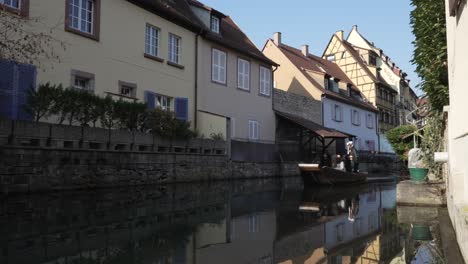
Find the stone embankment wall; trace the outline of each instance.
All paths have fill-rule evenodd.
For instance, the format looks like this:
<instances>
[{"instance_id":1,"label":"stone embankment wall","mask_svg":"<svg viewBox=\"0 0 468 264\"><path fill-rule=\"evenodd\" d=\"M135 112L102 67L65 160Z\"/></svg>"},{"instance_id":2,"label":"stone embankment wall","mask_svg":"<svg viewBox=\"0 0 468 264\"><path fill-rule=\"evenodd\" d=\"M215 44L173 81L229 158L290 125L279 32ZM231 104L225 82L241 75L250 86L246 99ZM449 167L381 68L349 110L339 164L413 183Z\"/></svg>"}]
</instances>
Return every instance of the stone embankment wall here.
<instances>
[{"instance_id":1,"label":"stone embankment wall","mask_svg":"<svg viewBox=\"0 0 468 264\"><path fill-rule=\"evenodd\" d=\"M183 182L207 181L299 175L296 164L233 162L227 158L225 142L206 139L178 140L167 140L155 137L149 134L91 128L86 128L17 121L0 121L0 194L19 193L130 186Z\"/></svg>"}]
</instances>

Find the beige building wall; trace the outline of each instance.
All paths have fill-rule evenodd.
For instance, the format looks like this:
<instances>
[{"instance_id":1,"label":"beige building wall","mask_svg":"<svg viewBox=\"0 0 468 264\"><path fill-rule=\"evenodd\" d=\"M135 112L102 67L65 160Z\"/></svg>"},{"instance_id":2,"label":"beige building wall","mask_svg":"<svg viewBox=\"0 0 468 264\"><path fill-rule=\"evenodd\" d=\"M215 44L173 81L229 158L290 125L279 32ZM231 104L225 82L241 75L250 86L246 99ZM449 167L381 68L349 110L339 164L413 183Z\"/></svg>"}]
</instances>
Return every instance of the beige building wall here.
<instances>
[{"instance_id":1,"label":"beige building wall","mask_svg":"<svg viewBox=\"0 0 468 264\"><path fill-rule=\"evenodd\" d=\"M275 88L289 92L309 97L319 101L321 100L321 92L314 86L310 82L305 75L306 73L297 68L282 52L272 40L268 40L262 52L270 59L274 61L280 65L275 72L274 76ZM318 78L315 75L314 78Z\"/></svg>"},{"instance_id":2,"label":"beige building wall","mask_svg":"<svg viewBox=\"0 0 468 264\"><path fill-rule=\"evenodd\" d=\"M199 112L210 113L214 115L229 118L231 123L231 138L239 140L248 140L249 136L248 125L250 119L259 122L259 142L272 143L275 139L275 116L272 107L272 96L267 97L259 94L259 90L260 82L259 78L260 72L260 65L270 68L272 67L255 60L247 57L235 51L216 44L200 37L198 45L198 64L199 68L198 77L198 108ZM214 48L227 52L227 84L225 85L212 82L211 68L212 62L212 49ZM238 89L237 80L237 61L239 57L250 61L250 91ZM199 126L198 128L202 134L208 135L213 131L205 126ZM198 122L201 124L208 122L201 120L208 116L202 113ZM221 130L221 126L215 130Z\"/></svg>"},{"instance_id":3,"label":"beige building wall","mask_svg":"<svg viewBox=\"0 0 468 264\"><path fill-rule=\"evenodd\" d=\"M53 37L64 42L66 49L59 54L59 61L42 61L41 66L38 70L38 83L50 82L57 84L62 84L66 87L71 86L71 71L76 70L90 73L95 75L95 94L104 96L108 93L119 93L119 81L137 84L136 96L140 101L144 101L144 91L148 90L160 94L172 97L184 97L189 99L189 120L193 122L194 118L195 48L195 34L190 31L126 1L101 1L100 22L100 37L97 41L64 31L65 11L65 1L47 0L30 1L30 16L39 18L40 23L34 23L34 30L47 30L52 28ZM160 56L164 62L148 59L143 56L145 49L145 30L146 22L160 28ZM168 44L169 32L181 37L181 51L180 64L184 66L183 70L167 64L168 54ZM61 50L57 45L56 50Z\"/></svg>"}]
</instances>

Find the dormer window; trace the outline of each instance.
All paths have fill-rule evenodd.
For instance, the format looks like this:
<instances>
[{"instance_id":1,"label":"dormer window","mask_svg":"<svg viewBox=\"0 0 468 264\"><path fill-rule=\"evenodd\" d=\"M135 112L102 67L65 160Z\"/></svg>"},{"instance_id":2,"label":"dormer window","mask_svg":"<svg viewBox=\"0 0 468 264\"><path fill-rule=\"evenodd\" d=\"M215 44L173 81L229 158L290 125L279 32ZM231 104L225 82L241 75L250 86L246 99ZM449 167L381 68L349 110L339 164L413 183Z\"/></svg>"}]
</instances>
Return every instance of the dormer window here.
<instances>
[{"instance_id":1,"label":"dormer window","mask_svg":"<svg viewBox=\"0 0 468 264\"><path fill-rule=\"evenodd\" d=\"M219 18L215 16L211 16L211 28L210 28L212 32L219 34L220 32L220 20Z\"/></svg>"},{"instance_id":2,"label":"dormer window","mask_svg":"<svg viewBox=\"0 0 468 264\"><path fill-rule=\"evenodd\" d=\"M375 56L371 54L369 54L369 65L376 66L377 64L377 60L376 56Z\"/></svg>"},{"instance_id":3,"label":"dormer window","mask_svg":"<svg viewBox=\"0 0 468 264\"><path fill-rule=\"evenodd\" d=\"M326 60L331 61L335 61L336 57L335 59L335 55L328 55L327 57L326 55Z\"/></svg>"},{"instance_id":4,"label":"dormer window","mask_svg":"<svg viewBox=\"0 0 468 264\"><path fill-rule=\"evenodd\" d=\"M338 93L339 91L339 86L338 84L339 80L332 77L326 77L325 80L325 89L328 90Z\"/></svg>"}]
</instances>

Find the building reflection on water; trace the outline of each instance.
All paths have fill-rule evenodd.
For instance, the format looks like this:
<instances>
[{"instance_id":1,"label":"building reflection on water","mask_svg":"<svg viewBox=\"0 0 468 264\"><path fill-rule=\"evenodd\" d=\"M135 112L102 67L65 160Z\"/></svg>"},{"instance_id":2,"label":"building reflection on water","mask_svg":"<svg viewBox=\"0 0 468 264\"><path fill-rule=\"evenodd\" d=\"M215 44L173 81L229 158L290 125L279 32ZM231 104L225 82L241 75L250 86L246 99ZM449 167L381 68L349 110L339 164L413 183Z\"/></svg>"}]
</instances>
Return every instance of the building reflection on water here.
<instances>
[{"instance_id":1,"label":"building reflection on water","mask_svg":"<svg viewBox=\"0 0 468 264\"><path fill-rule=\"evenodd\" d=\"M325 188L301 190L300 179L289 179L287 184L278 180L266 180L225 183L178 185L170 185L158 188L14 197L2 199L0 210L0 263L16 264L113 263L170 264L189 263L292 263L388 263L402 254L404 237L396 222L395 194L394 185L378 185L336 189Z\"/></svg>"}]
</instances>

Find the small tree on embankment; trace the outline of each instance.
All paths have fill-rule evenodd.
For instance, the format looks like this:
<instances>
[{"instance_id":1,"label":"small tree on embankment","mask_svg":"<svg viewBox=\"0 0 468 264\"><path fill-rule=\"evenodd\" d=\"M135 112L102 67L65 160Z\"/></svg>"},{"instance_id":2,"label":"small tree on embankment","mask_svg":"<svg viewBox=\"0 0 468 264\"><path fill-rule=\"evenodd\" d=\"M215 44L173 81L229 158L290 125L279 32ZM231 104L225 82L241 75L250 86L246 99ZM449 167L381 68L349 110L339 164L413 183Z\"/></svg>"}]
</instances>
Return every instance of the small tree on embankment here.
<instances>
[{"instance_id":1,"label":"small tree on embankment","mask_svg":"<svg viewBox=\"0 0 468 264\"><path fill-rule=\"evenodd\" d=\"M387 132L386 136L393 148L399 159L405 162L408 160L408 152L414 145L413 137L407 137L416 131L417 127L413 125L404 125L392 129Z\"/></svg>"}]
</instances>

